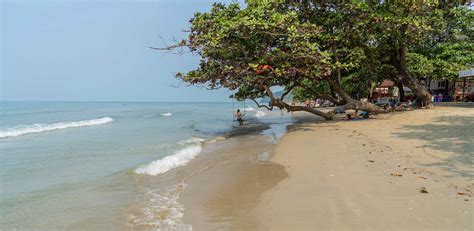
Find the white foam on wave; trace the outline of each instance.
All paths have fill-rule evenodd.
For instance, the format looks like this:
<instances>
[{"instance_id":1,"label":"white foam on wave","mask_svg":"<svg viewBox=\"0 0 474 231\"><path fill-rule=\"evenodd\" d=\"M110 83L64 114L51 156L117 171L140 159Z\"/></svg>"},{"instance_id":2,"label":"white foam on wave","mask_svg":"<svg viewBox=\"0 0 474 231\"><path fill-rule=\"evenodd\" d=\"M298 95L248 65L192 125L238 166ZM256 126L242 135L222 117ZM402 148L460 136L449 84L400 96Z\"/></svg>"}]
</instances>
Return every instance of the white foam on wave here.
<instances>
[{"instance_id":1,"label":"white foam on wave","mask_svg":"<svg viewBox=\"0 0 474 231\"><path fill-rule=\"evenodd\" d=\"M186 185L185 182L162 189L150 189L141 200L137 206L139 209L132 212L128 217L128 226L133 230L175 230L192 231L192 226L183 223L183 215L184 207L178 201L180 193L185 189Z\"/></svg>"},{"instance_id":2,"label":"white foam on wave","mask_svg":"<svg viewBox=\"0 0 474 231\"><path fill-rule=\"evenodd\" d=\"M248 111L255 111L255 109L253 107L249 106L243 110Z\"/></svg>"},{"instance_id":3,"label":"white foam on wave","mask_svg":"<svg viewBox=\"0 0 474 231\"><path fill-rule=\"evenodd\" d=\"M160 159L154 161L146 165L140 167L135 170L135 173L140 174L156 176L156 175L164 173L174 168L185 165L201 152L202 150L201 144L196 144L184 148L172 155L166 156Z\"/></svg>"},{"instance_id":4,"label":"white foam on wave","mask_svg":"<svg viewBox=\"0 0 474 231\"><path fill-rule=\"evenodd\" d=\"M17 126L13 128L9 128L4 130L0 130L0 138L13 137L29 134L63 129L79 127L97 125L109 123L113 121L113 119L109 117L103 117L103 118L88 120L79 121L65 122L56 123L48 124L39 124L27 125Z\"/></svg>"},{"instance_id":5,"label":"white foam on wave","mask_svg":"<svg viewBox=\"0 0 474 231\"><path fill-rule=\"evenodd\" d=\"M266 113L262 111L258 111L255 113L255 117L260 118L266 115Z\"/></svg>"},{"instance_id":6,"label":"white foam on wave","mask_svg":"<svg viewBox=\"0 0 474 231\"><path fill-rule=\"evenodd\" d=\"M169 112L161 114L163 116L169 117L172 116L172 113Z\"/></svg>"}]
</instances>

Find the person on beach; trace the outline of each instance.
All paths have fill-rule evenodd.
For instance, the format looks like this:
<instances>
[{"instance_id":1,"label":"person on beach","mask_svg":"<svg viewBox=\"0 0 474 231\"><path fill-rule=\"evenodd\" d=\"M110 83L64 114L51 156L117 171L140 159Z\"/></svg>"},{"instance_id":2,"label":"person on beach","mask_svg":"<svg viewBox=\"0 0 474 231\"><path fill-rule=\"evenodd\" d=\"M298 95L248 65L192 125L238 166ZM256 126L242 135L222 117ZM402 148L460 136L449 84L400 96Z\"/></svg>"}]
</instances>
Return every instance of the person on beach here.
<instances>
[{"instance_id":1,"label":"person on beach","mask_svg":"<svg viewBox=\"0 0 474 231\"><path fill-rule=\"evenodd\" d=\"M363 119L369 119L369 113L366 111L362 111L360 115L361 115Z\"/></svg>"},{"instance_id":2,"label":"person on beach","mask_svg":"<svg viewBox=\"0 0 474 231\"><path fill-rule=\"evenodd\" d=\"M354 114L349 113L346 115L346 119L349 120L358 120L369 119L369 113L366 111L362 111L359 115L359 110L356 110ZM361 116L362 118L358 117Z\"/></svg>"},{"instance_id":3,"label":"person on beach","mask_svg":"<svg viewBox=\"0 0 474 231\"><path fill-rule=\"evenodd\" d=\"M348 120L352 120L353 119L351 114L349 113L347 114L346 115L346 119Z\"/></svg>"},{"instance_id":4,"label":"person on beach","mask_svg":"<svg viewBox=\"0 0 474 231\"><path fill-rule=\"evenodd\" d=\"M241 109L237 109L237 110L234 115L234 116L239 123L240 126L244 125L243 124L243 118L245 114L242 114L240 110Z\"/></svg>"},{"instance_id":5,"label":"person on beach","mask_svg":"<svg viewBox=\"0 0 474 231\"><path fill-rule=\"evenodd\" d=\"M345 111L344 107L340 106L339 106L335 108L335 112L338 113L345 113Z\"/></svg>"},{"instance_id":6,"label":"person on beach","mask_svg":"<svg viewBox=\"0 0 474 231\"><path fill-rule=\"evenodd\" d=\"M347 115L347 119L350 120L354 120L359 119L359 111L357 108L354 113L348 113Z\"/></svg>"}]
</instances>

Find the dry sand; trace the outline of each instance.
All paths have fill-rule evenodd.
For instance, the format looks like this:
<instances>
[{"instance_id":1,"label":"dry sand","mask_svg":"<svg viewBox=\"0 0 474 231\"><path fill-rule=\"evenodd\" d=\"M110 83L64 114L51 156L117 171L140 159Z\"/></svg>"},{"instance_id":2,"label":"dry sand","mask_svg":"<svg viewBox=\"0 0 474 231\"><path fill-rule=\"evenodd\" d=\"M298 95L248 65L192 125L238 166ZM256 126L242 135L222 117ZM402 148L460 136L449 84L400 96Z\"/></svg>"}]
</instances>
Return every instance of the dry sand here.
<instances>
[{"instance_id":1,"label":"dry sand","mask_svg":"<svg viewBox=\"0 0 474 231\"><path fill-rule=\"evenodd\" d=\"M420 110L379 116L373 119L360 121L341 121L295 125L291 132L284 136L277 145L270 162L255 161L252 157L229 161L192 178L180 200L185 206L184 222L193 225L193 230L346 230L474 230L473 203L472 199L474 178L474 108L448 107L438 107L430 110Z\"/></svg>"}]
</instances>

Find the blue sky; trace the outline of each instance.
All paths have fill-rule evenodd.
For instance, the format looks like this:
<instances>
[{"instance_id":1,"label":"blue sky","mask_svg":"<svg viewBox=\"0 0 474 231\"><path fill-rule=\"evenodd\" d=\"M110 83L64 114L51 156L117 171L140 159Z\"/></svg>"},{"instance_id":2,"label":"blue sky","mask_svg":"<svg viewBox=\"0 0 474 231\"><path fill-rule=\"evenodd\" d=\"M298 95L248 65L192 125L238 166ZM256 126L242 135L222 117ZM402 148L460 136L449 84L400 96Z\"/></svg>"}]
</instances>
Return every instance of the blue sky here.
<instances>
[{"instance_id":1,"label":"blue sky","mask_svg":"<svg viewBox=\"0 0 474 231\"><path fill-rule=\"evenodd\" d=\"M7 101L177 101L181 102L208 101L229 101L227 90L209 91L202 88L181 86L177 88L172 86L180 82L174 78L173 73L191 69L197 65L198 57L190 54L182 55L164 54L147 48L151 46L161 46L162 42L158 37L171 38L183 38L186 34L180 31L188 27L188 21L196 11L209 11L212 1L203 0L155 1L113 1L109 0L95 1L79 1L65 0L61 1L1 0L1 72L0 76L1 100Z\"/></svg>"}]
</instances>

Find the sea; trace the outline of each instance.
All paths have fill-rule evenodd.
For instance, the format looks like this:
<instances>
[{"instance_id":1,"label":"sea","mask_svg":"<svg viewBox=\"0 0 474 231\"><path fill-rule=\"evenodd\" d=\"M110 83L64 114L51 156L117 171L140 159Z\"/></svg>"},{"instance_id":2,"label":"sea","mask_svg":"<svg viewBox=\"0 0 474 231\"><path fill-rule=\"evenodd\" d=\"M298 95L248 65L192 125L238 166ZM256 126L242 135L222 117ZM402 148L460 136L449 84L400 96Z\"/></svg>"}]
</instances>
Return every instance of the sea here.
<instances>
[{"instance_id":1,"label":"sea","mask_svg":"<svg viewBox=\"0 0 474 231\"><path fill-rule=\"evenodd\" d=\"M184 168L203 152L203 145L207 143L219 143L235 135L253 132L277 141L293 121L291 116L278 111L270 112L242 102L234 103L188 103L92 102L0 102L0 230L108 230L133 229L144 225L158 229L165 227L181 227L182 207L170 191L180 191L186 186L183 178L166 176L174 172L174 176L182 174ZM245 111L246 124L241 128L233 118L233 110L238 108Z\"/></svg>"}]
</instances>

